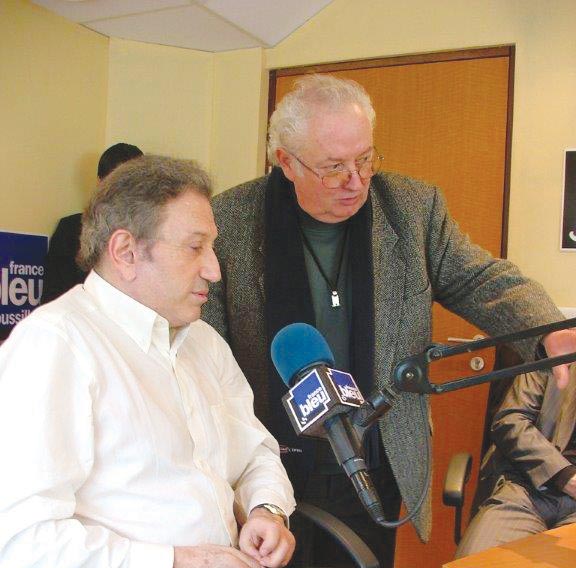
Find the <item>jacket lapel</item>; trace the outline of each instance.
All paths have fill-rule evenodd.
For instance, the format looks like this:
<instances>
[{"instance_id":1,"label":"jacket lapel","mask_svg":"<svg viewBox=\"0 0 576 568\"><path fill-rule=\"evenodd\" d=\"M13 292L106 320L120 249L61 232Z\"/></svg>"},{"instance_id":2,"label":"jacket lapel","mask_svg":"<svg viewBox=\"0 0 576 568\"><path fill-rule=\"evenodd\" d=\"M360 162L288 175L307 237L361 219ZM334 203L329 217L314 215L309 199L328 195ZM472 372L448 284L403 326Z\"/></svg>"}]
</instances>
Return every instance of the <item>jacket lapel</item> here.
<instances>
[{"instance_id":1,"label":"jacket lapel","mask_svg":"<svg viewBox=\"0 0 576 568\"><path fill-rule=\"evenodd\" d=\"M398 236L385 214L384 207L378 205L373 208L372 245L372 258L374 273L374 311L376 346L386 346L386 349L377 349L375 353L375 380L377 386L381 386L384 382L389 383L396 352L396 346L401 317L402 301L404 294L406 271L406 266L403 258L396 251ZM378 193L372 190L372 199L375 204L379 201Z\"/></svg>"},{"instance_id":2,"label":"jacket lapel","mask_svg":"<svg viewBox=\"0 0 576 568\"><path fill-rule=\"evenodd\" d=\"M265 286L264 269L263 271L264 263L264 236L262 233L258 249L257 255L260 257L257 266L262 267L262 270L256 275L262 303L265 301Z\"/></svg>"}]
</instances>

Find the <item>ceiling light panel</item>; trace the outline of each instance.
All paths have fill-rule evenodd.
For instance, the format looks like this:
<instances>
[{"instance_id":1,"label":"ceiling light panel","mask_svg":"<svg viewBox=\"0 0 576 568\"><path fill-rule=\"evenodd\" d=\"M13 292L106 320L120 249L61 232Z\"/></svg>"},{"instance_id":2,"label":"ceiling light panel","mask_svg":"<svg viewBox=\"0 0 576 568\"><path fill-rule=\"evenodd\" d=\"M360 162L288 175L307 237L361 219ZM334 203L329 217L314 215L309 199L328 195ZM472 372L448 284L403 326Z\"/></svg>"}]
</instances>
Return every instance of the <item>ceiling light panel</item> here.
<instances>
[{"instance_id":1,"label":"ceiling light panel","mask_svg":"<svg viewBox=\"0 0 576 568\"><path fill-rule=\"evenodd\" d=\"M258 40L244 33L235 26L200 6L189 5L186 7L166 10L91 22L86 25L92 29L108 36L159 44L214 52L262 46Z\"/></svg>"},{"instance_id":2,"label":"ceiling light panel","mask_svg":"<svg viewBox=\"0 0 576 568\"><path fill-rule=\"evenodd\" d=\"M227 19L254 36L261 39L266 46L273 46L289 35L326 6L333 0L205 0L205 7Z\"/></svg>"},{"instance_id":3,"label":"ceiling light panel","mask_svg":"<svg viewBox=\"0 0 576 568\"><path fill-rule=\"evenodd\" d=\"M33 0L35 4L40 5L70 20L81 23L103 19L142 13L145 12L190 5L190 1L186 0L89 0L72 2L68 0Z\"/></svg>"}]
</instances>

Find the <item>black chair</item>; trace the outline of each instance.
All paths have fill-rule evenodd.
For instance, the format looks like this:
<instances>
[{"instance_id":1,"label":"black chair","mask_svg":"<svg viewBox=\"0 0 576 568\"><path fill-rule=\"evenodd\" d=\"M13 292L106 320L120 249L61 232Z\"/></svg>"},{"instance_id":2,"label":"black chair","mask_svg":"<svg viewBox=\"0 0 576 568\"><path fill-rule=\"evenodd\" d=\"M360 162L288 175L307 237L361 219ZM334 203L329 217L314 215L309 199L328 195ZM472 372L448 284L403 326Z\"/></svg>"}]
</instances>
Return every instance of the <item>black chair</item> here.
<instances>
[{"instance_id":1,"label":"black chair","mask_svg":"<svg viewBox=\"0 0 576 568\"><path fill-rule=\"evenodd\" d=\"M454 534L454 541L457 545L461 539L461 534L462 512L465 501L465 488L470 476L473 459L469 453L460 453L454 455L451 459L447 470L443 492L443 501L444 505L454 507L455 511Z\"/></svg>"},{"instance_id":2,"label":"black chair","mask_svg":"<svg viewBox=\"0 0 576 568\"><path fill-rule=\"evenodd\" d=\"M301 501L297 506L295 514L300 515L329 534L350 556L355 565L359 568L380 568L379 561L361 538L344 523L331 514L313 505ZM447 506L455 507L454 541L457 545L461 538L462 511L465 501L466 485L470 477L473 459L469 453L460 453L454 455L450 461L444 481L443 496L443 503Z\"/></svg>"},{"instance_id":3,"label":"black chair","mask_svg":"<svg viewBox=\"0 0 576 568\"><path fill-rule=\"evenodd\" d=\"M328 533L348 553L355 566L359 568L380 568L379 562L370 549L361 538L344 523L331 514L313 505L303 502L299 502L295 512Z\"/></svg>"}]
</instances>

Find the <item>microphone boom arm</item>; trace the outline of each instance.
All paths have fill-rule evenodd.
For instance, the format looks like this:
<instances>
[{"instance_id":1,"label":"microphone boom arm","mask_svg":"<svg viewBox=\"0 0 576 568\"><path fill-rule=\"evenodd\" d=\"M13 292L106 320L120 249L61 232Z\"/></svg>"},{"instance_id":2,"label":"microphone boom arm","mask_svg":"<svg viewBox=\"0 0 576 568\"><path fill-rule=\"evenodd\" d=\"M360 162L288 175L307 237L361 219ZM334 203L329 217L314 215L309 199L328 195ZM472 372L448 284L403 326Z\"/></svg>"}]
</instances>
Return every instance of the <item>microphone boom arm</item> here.
<instances>
[{"instance_id":1,"label":"microphone boom arm","mask_svg":"<svg viewBox=\"0 0 576 568\"><path fill-rule=\"evenodd\" d=\"M429 363L440 359L520 340L544 335L559 330L571 328L576 326L576 317L562 321L548 324L509 334L477 340L454 346L449 346L436 343L429 346L424 352L404 359L397 364L393 371L392 380L395 387L400 391L424 394L441 394L532 371L546 369L559 365L576 361L576 352L554 357L547 358L477 375L462 377L440 384L430 382L428 378L428 369Z\"/></svg>"}]
</instances>

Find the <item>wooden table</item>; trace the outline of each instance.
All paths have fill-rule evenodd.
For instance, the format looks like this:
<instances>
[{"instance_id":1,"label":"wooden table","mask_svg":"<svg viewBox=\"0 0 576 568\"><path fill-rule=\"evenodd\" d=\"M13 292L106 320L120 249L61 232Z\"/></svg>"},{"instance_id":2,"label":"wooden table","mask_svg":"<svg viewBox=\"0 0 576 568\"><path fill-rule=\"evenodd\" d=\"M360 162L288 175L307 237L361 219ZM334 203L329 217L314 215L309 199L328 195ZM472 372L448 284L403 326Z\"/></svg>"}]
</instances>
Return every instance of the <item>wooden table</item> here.
<instances>
[{"instance_id":1,"label":"wooden table","mask_svg":"<svg viewBox=\"0 0 576 568\"><path fill-rule=\"evenodd\" d=\"M442 568L482 568L486 567L495 568L576 568L576 523L511 542L458 560L444 564Z\"/></svg>"}]
</instances>

